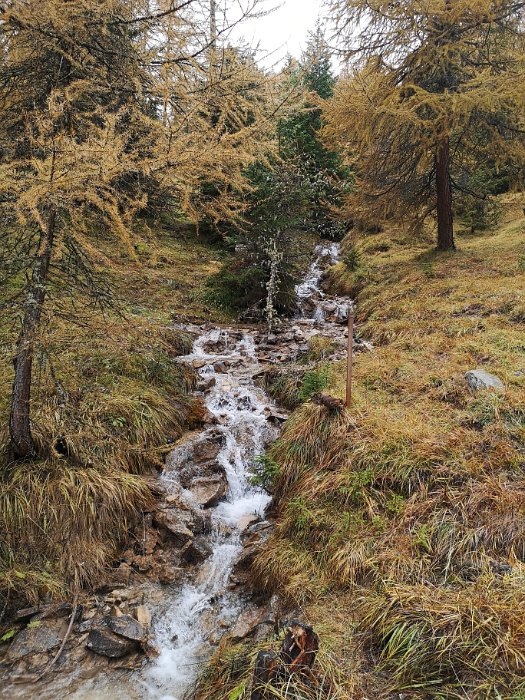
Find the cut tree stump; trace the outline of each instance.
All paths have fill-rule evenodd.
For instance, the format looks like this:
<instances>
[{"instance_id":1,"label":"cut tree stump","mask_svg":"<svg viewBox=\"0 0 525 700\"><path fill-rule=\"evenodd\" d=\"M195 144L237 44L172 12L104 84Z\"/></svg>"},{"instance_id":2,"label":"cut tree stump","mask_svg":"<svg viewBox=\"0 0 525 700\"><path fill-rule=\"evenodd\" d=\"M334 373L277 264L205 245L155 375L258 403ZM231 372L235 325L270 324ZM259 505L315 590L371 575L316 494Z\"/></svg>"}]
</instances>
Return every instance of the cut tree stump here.
<instances>
[{"instance_id":1,"label":"cut tree stump","mask_svg":"<svg viewBox=\"0 0 525 700\"><path fill-rule=\"evenodd\" d=\"M315 394L311 397L311 401L315 404L320 405L326 407L329 411L334 413L338 413L342 412L345 408L345 403L340 399L324 394L319 393Z\"/></svg>"},{"instance_id":2,"label":"cut tree stump","mask_svg":"<svg viewBox=\"0 0 525 700\"><path fill-rule=\"evenodd\" d=\"M319 639L312 627L305 625L299 621L294 620L289 623L286 636L282 644L279 655L273 651L260 651L257 657L250 700L268 700L275 695L270 695L269 687L280 682L286 682L290 676L296 673L308 676L314 664L319 647Z\"/></svg>"},{"instance_id":3,"label":"cut tree stump","mask_svg":"<svg viewBox=\"0 0 525 700\"><path fill-rule=\"evenodd\" d=\"M251 700L268 700L268 689L278 672L280 664L280 659L278 654L273 651L260 651L257 657L252 687Z\"/></svg>"},{"instance_id":4,"label":"cut tree stump","mask_svg":"<svg viewBox=\"0 0 525 700\"><path fill-rule=\"evenodd\" d=\"M311 669L314 663L319 647L319 639L312 627L303 624L297 620L293 620L288 627L288 631L281 648L281 657L285 664L289 674Z\"/></svg>"}]
</instances>

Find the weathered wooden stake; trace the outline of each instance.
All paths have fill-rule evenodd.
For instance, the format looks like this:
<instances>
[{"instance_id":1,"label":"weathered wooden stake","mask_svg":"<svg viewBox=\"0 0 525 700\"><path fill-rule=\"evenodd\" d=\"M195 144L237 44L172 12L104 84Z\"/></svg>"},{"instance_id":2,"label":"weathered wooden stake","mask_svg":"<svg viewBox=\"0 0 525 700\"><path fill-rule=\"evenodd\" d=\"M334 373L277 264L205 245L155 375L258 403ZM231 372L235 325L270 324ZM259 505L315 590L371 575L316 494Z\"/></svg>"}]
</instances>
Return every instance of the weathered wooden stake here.
<instances>
[{"instance_id":1,"label":"weathered wooden stake","mask_svg":"<svg viewBox=\"0 0 525 700\"><path fill-rule=\"evenodd\" d=\"M346 407L350 409L352 401L352 384L353 362L353 338L354 316L353 310L350 307L348 318L348 344L347 367L346 397Z\"/></svg>"}]
</instances>

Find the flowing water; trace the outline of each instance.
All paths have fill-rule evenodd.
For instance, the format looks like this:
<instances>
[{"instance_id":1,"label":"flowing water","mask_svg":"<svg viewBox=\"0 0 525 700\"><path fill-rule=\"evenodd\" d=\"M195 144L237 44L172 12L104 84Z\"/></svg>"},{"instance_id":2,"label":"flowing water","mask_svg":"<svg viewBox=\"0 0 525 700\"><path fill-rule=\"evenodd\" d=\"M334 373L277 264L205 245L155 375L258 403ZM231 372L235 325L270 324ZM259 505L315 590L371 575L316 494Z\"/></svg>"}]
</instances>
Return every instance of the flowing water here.
<instances>
[{"instance_id":1,"label":"flowing water","mask_svg":"<svg viewBox=\"0 0 525 700\"><path fill-rule=\"evenodd\" d=\"M250 470L255 460L278 435L278 430L268 418L275 410L268 396L255 384L255 376L260 370L257 357L256 330L222 329L202 330L190 354L179 360L198 368L206 406L217 423L198 435L199 442L220 434L221 445L217 460L227 476L228 490L225 498L211 509L211 532L208 537L212 552L205 562L193 570L185 584L170 587L152 586L150 597L146 591L146 604L153 609L153 641L160 655L136 672L99 672L91 681L80 680L80 668L77 677L57 677L38 697L73 698L77 700L182 700L211 654L217 641L212 632L231 627L246 607L246 602L229 585L233 567L243 548L241 534L250 515L263 516L270 497L250 484ZM346 316L349 301L326 296L320 288L324 270L339 258L339 244L328 243L317 246L315 258L302 283L296 289L301 323L326 324L327 333L334 330L325 319L329 312L331 320L338 320L338 314ZM182 442L168 457L162 479L167 491L186 501L193 509L197 508L191 490L182 489L178 474L187 459L188 442ZM24 692L16 697L37 697Z\"/></svg>"},{"instance_id":2,"label":"flowing water","mask_svg":"<svg viewBox=\"0 0 525 700\"><path fill-rule=\"evenodd\" d=\"M225 624L232 623L242 610L242 602L238 596L228 590L228 583L234 562L242 550L241 527L247 516L254 514L262 516L270 498L266 494L250 485L249 468L268 443L277 437L277 430L268 421L269 400L263 391L255 386L252 375L259 369L253 337L246 331L238 341L232 341L227 330L213 330L200 337L186 361L204 360L206 364L198 371L204 380L214 379L214 384L206 397L206 406L216 418L225 438L218 460L226 472L229 490L226 499L212 510L212 556L205 564L197 580L184 586L170 607L170 612L156 628L156 642L161 651L159 659L146 669L144 681L148 692L147 697L179 700L199 671L199 660L208 658L210 654L208 613ZM235 365L228 373L218 373L213 366L226 361ZM225 346L222 351L210 351L205 348L211 345ZM170 473L168 469L165 478L169 483ZM168 687L171 693L164 694Z\"/></svg>"},{"instance_id":3,"label":"flowing water","mask_svg":"<svg viewBox=\"0 0 525 700\"><path fill-rule=\"evenodd\" d=\"M322 288L322 280L327 268L337 263L340 258L340 243L333 242L331 243L323 243L316 246L314 259L306 274L303 282L296 287L296 293L300 319L314 323L323 324L327 319L337 323L346 321L348 313L349 303L348 299L335 297L325 294Z\"/></svg>"},{"instance_id":4,"label":"flowing water","mask_svg":"<svg viewBox=\"0 0 525 700\"><path fill-rule=\"evenodd\" d=\"M296 293L299 310L300 312L299 317L308 320L312 320L323 321L322 309L319 303L314 302L321 302L325 297L321 287L321 281L324 273L327 267L336 263L339 257L340 251L338 242L329 244L321 244L316 247L314 260L306 274L303 282L296 286ZM311 316L312 308L312 304L314 304L314 312Z\"/></svg>"},{"instance_id":5,"label":"flowing water","mask_svg":"<svg viewBox=\"0 0 525 700\"><path fill-rule=\"evenodd\" d=\"M150 700L181 700L212 652L210 633L216 630L218 623L225 628L232 625L243 610L243 602L239 595L229 589L228 584L234 563L242 551L241 531L248 515L263 516L270 497L249 483L250 468L256 457L263 453L266 446L278 436L278 431L268 420L272 405L264 391L255 385L253 377L259 369L254 339L251 333L222 329L215 329L202 334L195 343L191 354L183 358L183 362L203 364L198 371L202 380L211 387L205 395L206 406L218 423L208 430L216 435L218 429L224 436L217 460L227 473L228 491L225 499L212 509L212 525L210 539L212 554L195 576L177 591L165 595L160 611L156 610L156 622L153 640L160 653L159 657L129 678L120 678L117 684L107 678L91 681L69 697L86 700L90 698L146 698ZM184 462L187 446L183 444L169 455L162 479L167 490L182 496L195 508L191 492L181 489L177 477L177 467ZM198 439L206 440L206 431ZM224 372L226 362L230 370Z\"/></svg>"}]
</instances>

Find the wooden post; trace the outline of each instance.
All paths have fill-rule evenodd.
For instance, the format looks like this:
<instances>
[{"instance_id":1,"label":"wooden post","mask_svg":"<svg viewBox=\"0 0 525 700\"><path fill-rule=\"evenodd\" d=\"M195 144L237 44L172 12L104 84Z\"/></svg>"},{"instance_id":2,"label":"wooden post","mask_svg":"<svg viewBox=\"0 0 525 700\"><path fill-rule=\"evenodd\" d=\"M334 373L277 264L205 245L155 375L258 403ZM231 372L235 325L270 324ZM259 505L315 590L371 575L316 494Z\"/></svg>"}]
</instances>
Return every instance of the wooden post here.
<instances>
[{"instance_id":1,"label":"wooden post","mask_svg":"<svg viewBox=\"0 0 525 700\"><path fill-rule=\"evenodd\" d=\"M348 317L348 344L347 367L346 397L346 407L350 409L352 401L352 384L353 362L353 338L354 316L352 307L350 307Z\"/></svg>"}]
</instances>

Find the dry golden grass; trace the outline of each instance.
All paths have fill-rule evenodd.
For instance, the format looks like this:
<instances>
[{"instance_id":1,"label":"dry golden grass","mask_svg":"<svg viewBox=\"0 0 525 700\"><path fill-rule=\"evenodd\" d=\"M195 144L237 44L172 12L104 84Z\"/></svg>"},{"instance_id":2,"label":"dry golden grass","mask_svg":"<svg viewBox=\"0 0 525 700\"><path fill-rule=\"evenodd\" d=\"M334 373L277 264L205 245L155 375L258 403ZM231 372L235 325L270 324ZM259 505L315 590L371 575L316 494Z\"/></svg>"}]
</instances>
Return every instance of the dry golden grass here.
<instances>
[{"instance_id":1,"label":"dry golden grass","mask_svg":"<svg viewBox=\"0 0 525 700\"><path fill-rule=\"evenodd\" d=\"M319 623L344 620L352 635L339 658L348 682L347 697L397 698L399 693L416 698L523 699L525 695L525 624L522 619L525 596L525 321L523 313L525 286L525 226L522 196L505 197L505 218L498 230L478 236L459 236L457 253L431 253L425 239L408 245L402 230L363 235L356 243L366 274L358 275L360 332L377 346L374 352L356 356L353 410L345 415L329 416L322 407L304 403L292 416L269 456L280 466L276 481L278 523L265 550L255 561L254 579L266 590L278 590ZM504 395L468 393L464 373L479 366L499 376L507 387ZM356 273L340 265L331 273L338 292L356 290ZM331 367L329 392L343 398L345 369L342 364Z\"/></svg>"},{"instance_id":2,"label":"dry golden grass","mask_svg":"<svg viewBox=\"0 0 525 700\"><path fill-rule=\"evenodd\" d=\"M9 464L6 457L7 429L16 325L3 324L0 328L1 367L0 378L0 595L9 605L48 596L64 595L71 588L95 583L115 555L131 524L153 498L145 476L160 468L169 442L183 434L195 373L174 362L176 357L189 351L192 338L181 332L168 329L169 319L203 321L211 312L200 302L200 291L210 271L216 269L215 251L187 233L161 234L154 246L147 240L139 251L143 263L119 258L109 272L126 318L111 312L101 315L77 292L72 299L58 287L46 305L46 318L36 352L32 392L32 431L42 459L36 464Z\"/></svg>"},{"instance_id":3,"label":"dry golden grass","mask_svg":"<svg viewBox=\"0 0 525 700\"><path fill-rule=\"evenodd\" d=\"M352 652L348 626L341 624L341 618L329 620L317 618L310 620L324 640L323 646L318 653L313 676L307 679L294 676L267 688L268 700L345 700L354 685L354 679L345 675L341 661L341 654ZM251 696L252 679L257 655L260 650L272 649L278 651L284 636L283 632L264 642L248 646L241 644L233 645L228 641L222 643L211 662L202 673L195 690L191 696L191 700L248 700ZM332 606L333 613L337 610L338 601L334 600L326 603Z\"/></svg>"}]
</instances>

